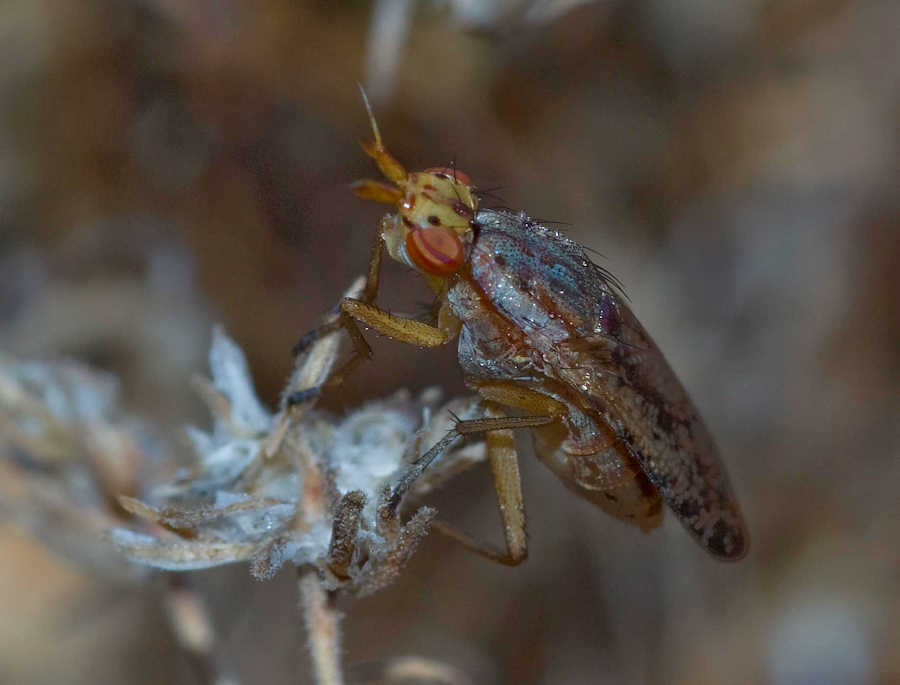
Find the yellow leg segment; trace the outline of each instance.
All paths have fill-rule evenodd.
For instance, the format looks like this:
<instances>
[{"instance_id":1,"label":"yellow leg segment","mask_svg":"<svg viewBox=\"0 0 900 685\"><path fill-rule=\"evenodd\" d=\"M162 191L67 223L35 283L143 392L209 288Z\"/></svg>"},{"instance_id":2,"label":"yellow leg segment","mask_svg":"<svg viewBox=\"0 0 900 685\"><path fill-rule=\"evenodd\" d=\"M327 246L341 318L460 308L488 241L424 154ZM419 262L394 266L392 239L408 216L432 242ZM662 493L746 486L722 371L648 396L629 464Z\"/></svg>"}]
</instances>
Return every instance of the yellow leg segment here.
<instances>
[{"instance_id":1,"label":"yellow leg segment","mask_svg":"<svg viewBox=\"0 0 900 685\"><path fill-rule=\"evenodd\" d=\"M535 415L544 415L555 418L563 417L567 412L566 405L546 395L514 383L501 381L487 381L485 382L470 382L469 386L476 390L486 401L514 407Z\"/></svg>"},{"instance_id":2,"label":"yellow leg segment","mask_svg":"<svg viewBox=\"0 0 900 685\"><path fill-rule=\"evenodd\" d=\"M396 316L367 303L357 300L346 298L341 302L341 310L357 321L401 342L422 347L436 347L448 342L449 338L447 334L440 329L425 323Z\"/></svg>"},{"instance_id":3,"label":"yellow leg segment","mask_svg":"<svg viewBox=\"0 0 900 685\"><path fill-rule=\"evenodd\" d=\"M514 428L529 427L544 425L553 421L555 417L547 416L523 417L505 417L500 407L492 402L487 402L487 419L462 422L457 428L458 432L469 433L486 430L487 451L493 474L499 509L503 526L506 549L504 553L487 544L475 540L455 527L441 521L434 521L433 528L474 552L493 561L506 565L517 565L525 560L527 553L526 520L519 468L513 433Z\"/></svg>"}]
</instances>

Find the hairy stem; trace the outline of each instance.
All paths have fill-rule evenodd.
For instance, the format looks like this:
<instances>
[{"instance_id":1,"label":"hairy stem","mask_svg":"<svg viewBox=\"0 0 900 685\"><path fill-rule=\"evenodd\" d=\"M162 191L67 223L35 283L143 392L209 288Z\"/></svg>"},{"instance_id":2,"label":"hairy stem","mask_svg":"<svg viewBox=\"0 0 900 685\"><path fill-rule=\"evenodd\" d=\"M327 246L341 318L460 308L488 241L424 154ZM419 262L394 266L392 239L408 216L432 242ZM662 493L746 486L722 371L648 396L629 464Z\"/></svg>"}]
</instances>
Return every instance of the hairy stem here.
<instances>
[{"instance_id":1,"label":"hairy stem","mask_svg":"<svg viewBox=\"0 0 900 685\"><path fill-rule=\"evenodd\" d=\"M170 627L178 645L182 650L199 684L206 685L238 685L238 680L226 663L224 656L218 648L218 641L214 626L205 601L194 589L185 575L172 573L167 575L167 585L164 597L166 612Z\"/></svg>"},{"instance_id":2,"label":"hairy stem","mask_svg":"<svg viewBox=\"0 0 900 685\"><path fill-rule=\"evenodd\" d=\"M323 587L317 568L311 564L298 567L298 588L300 609L306 626L311 661L315 682L319 685L342 685L343 679L340 657L339 613L334 606L334 595ZM300 529L307 530L317 523L329 519L329 486L321 456L311 449L301 433L293 444L302 477L302 494L294 525ZM337 335L342 331L336 330L319 339L310 347L290 380L286 393L294 392L320 386L332 371L338 348ZM357 296L361 292L363 280L358 278L345 296ZM291 410L289 407L282 415L282 421L290 422Z\"/></svg>"},{"instance_id":3,"label":"hairy stem","mask_svg":"<svg viewBox=\"0 0 900 685\"><path fill-rule=\"evenodd\" d=\"M340 661L340 639L339 624L340 614L335 609L332 595L323 588L317 569L310 564L298 568L298 585L300 606L307 632L310 655L315 681L318 685L342 685L343 679Z\"/></svg>"}]
</instances>

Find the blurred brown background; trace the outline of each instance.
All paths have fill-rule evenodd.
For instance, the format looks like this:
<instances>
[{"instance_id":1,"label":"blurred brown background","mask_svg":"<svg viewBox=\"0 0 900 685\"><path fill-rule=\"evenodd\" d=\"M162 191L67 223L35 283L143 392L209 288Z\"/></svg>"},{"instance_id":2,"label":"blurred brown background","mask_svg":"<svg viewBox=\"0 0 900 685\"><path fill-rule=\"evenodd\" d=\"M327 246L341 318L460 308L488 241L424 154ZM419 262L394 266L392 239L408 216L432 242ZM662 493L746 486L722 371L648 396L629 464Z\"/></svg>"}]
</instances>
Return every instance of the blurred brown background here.
<instances>
[{"instance_id":1,"label":"blurred brown background","mask_svg":"<svg viewBox=\"0 0 900 685\"><path fill-rule=\"evenodd\" d=\"M380 208L352 198L346 184L376 171L356 143L370 134L355 82L367 84L387 144L412 169L455 162L483 187L499 187L500 203L567 224L570 236L606 255L601 263L622 278L637 313L688 386L719 441L752 529L752 553L737 565L721 565L706 557L671 518L659 532L643 537L574 498L533 458L523 460L532 557L519 569L496 567L433 535L400 581L380 596L344 604L346 662L356 664L412 654L452 664L480 683L899 683L900 316L896 272L900 259L900 4L886 0L507 2L379 2L307 3L285 0L7 0L0 13L0 350L27 358L74 356L119 374L128 407L169 428L205 418L186 381L204 368L211 324L219 320L247 352L261 394L272 406L290 365L290 347L365 266ZM192 682L151 598L69 566L11 527L0 528L0 683ZM262 585L234 567L197 576L239 674L246 683L304 682L308 672L290 572ZM403 387L442 384L450 395L463 392L453 348L419 352L371 336L377 356L323 402L335 411ZM444 517L483 537L500 538L488 471L479 469L452 482L434 501ZM416 311L428 297L421 280L394 264L387 266L382 301L400 311Z\"/></svg>"}]
</instances>

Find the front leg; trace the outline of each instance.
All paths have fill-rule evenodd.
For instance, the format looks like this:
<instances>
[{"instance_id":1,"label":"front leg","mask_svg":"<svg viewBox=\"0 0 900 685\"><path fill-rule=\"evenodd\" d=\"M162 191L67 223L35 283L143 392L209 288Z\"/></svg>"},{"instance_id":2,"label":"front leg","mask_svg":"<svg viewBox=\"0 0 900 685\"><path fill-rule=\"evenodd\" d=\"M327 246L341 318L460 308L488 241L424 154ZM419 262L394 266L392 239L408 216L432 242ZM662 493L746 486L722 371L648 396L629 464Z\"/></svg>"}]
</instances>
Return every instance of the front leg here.
<instances>
[{"instance_id":1,"label":"front leg","mask_svg":"<svg viewBox=\"0 0 900 685\"><path fill-rule=\"evenodd\" d=\"M305 334L292 349L295 359L309 348L312 343L326 335L343 328L348 332L354 347L352 355L340 368L335 371L321 385L291 393L284 398L284 405L289 408L319 397L323 385L338 385L362 361L371 358L372 351L353 319L339 307L337 312L333 313L330 320ZM371 303L377 297L384 242L382 236L383 225L387 218L386 216L382 221L373 243L365 285L360 296L360 302Z\"/></svg>"},{"instance_id":2,"label":"front leg","mask_svg":"<svg viewBox=\"0 0 900 685\"><path fill-rule=\"evenodd\" d=\"M384 223L389 217L383 217L373 242L365 284L358 301L368 304L372 304L377 296L379 287L381 262L384 244L383 237ZM293 348L293 354L295 358L302 353L316 340L343 327L347 329L353 339L357 353L364 352L359 345L357 337L348 325L348 318L339 316L332 316L331 320L304 334ZM331 315L340 313L338 311L333 311Z\"/></svg>"},{"instance_id":3,"label":"front leg","mask_svg":"<svg viewBox=\"0 0 900 685\"><path fill-rule=\"evenodd\" d=\"M373 244L369 262L369 267L367 275L366 284L360 299L364 302L371 304L375 299L378 293L384 241L383 237L385 228L385 224L391 221L391 215L386 215L380 220L378 230Z\"/></svg>"},{"instance_id":4,"label":"front leg","mask_svg":"<svg viewBox=\"0 0 900 685\"><path fill-rule=\"evenodd\" d=\"M361 300L346 298L340 304L341 311L348 315L353 319L381 333L401 342L422 347L435 347L444 344L450 340L450 336L443 330L422 322L397 316L376 307Z\"/></svg>"},{"instance_id":5,"label":"front leg","mask_svg":"<svg viewBox=\"0 0 900 685\"><path fill-rule=\"evenodd\" d=\"M302 390L293 392L284 397L283 403L288 409L319 397L324 386L329 385L337 385L343 382L344 378L361 362L372 357L372 351L353 319L341 309L334 320L321 326L305 335L295 348L295 355L300 354L313 342L323 336L343 328L347 330L354 347L353 353L338 369L331 372L327 378L319 385Z\"/></svg>"}]
</instances>

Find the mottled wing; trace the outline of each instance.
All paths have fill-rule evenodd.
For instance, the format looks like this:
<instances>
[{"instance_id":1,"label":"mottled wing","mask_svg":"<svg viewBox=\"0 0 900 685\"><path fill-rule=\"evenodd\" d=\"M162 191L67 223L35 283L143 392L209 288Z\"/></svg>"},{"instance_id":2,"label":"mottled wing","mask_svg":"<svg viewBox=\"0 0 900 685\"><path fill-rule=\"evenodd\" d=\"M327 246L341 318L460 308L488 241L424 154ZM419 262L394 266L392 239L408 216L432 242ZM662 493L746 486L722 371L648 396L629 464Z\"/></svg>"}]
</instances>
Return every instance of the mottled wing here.
<instances>
[{"instance_id":1,"label":"mottled wing","mask_svg":"<svg viewBox=\"0 0 900 685\"><path fill-rule=\"evenodd\" d=\"M489 261L491 254L509 254L511 247L498 248L502 242L515 242L515 263L480 270L528 295L527 299L494 298L499 311L528 333L532 345L540 350L546 363L543 372L578 390L587 408L597 412L620 437L655 488L699 543L712 554L723 559L738 559L745 554L749 541L744 522L713 440L683 388L658 348L629 309L607 273L589 261L582 248L553 231L529 222L525 216L502 212L478 215L491 231L479 239L482 261ZM503 289L497 281L490 286L497 293ZM534 312L550 312L541 321Z\"/></svg>"},{"instance_id":2,"label":"mottled wing","mask_svg":"<svg viewBox=\"0 0 900 685\"><path fill-rule=\"evenodd\" d=\"M724 559L739 559L746 553L748 538L742 516L714 442L690 399L661 352L619 295L597 271L583 280L582 293L590 296L597 307L599 326L582 326L570 343L559 346L563 359L558 372L563 381L585 385L587 400L620 436L649 479L684 525L709 552Z\"/></svg>"},{"instance_id":3,"label":"mottled wing","mask_svg":"<svg viewBox=\"0 0 900 685\"><path fill-rule=\"evenodd\" d=\"M587 395L591 404L622 438L631 453L671 509L705 549L724 559L739 559L746 553L748 542L744 521L713 440L686 393L662 354L623 302L619 304L623 330L617 333L621 341L609 336L596 341L604 350L600 364L585 364L593 367L594 375ZM560 372L563 377L571 373L568 369Z\"/></svg>"}]
</instances>

